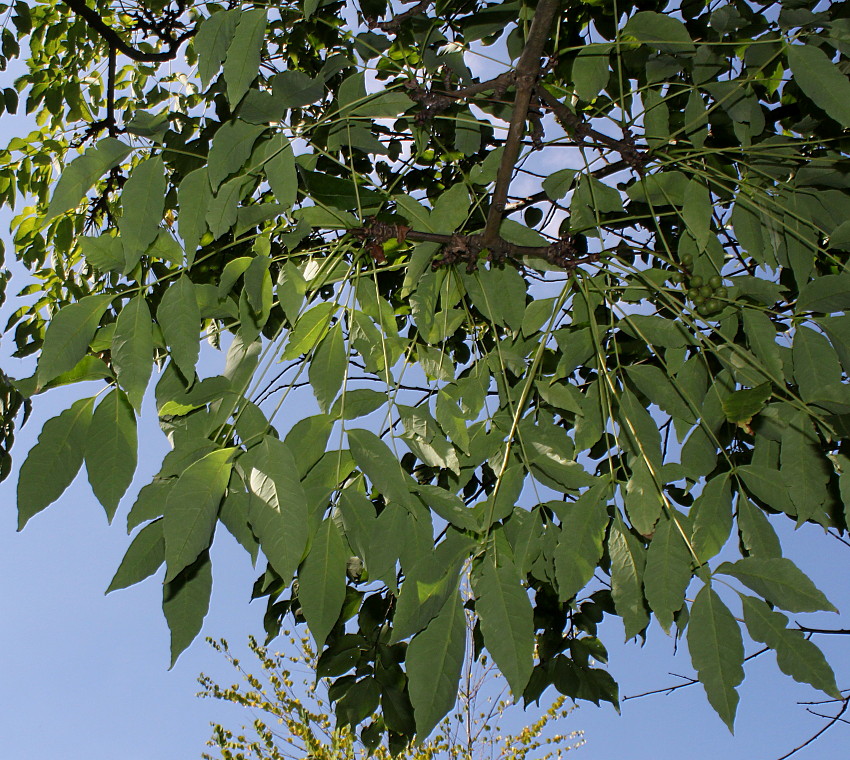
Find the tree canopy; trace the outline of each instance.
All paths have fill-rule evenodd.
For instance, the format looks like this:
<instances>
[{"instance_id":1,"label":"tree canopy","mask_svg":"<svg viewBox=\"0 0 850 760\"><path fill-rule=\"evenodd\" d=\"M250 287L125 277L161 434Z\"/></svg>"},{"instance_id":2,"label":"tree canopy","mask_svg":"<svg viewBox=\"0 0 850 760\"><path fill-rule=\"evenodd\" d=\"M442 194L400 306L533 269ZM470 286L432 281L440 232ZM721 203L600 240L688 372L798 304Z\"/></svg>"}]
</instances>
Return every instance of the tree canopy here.
<instances>
[{"instance_id":1,"label":"tree canopy","mask_svg":"<svg viewBox=\"0 0 850 760\"><path fill-rule=\"evenodd\" d=\"M453 706L465 651L489 652L518 700L537 701L548 686L573 699L618 703L617 683L605 666L605 618L620 618L627 638L646 637L651 619L684 641L709 702L731 729L744 673L744 636L775 651L780 670L840 699L831 667L797 625L800 614L834 607L781 549L777 521L844 534L850 507L850 271L850 142L850 4L843 2L516 0L207 2L176 0L16 2L2 32L2 64L19 57L26 70L2 95L5 109L33 114L37 127L0 152L0 200L14 208L14 256L34 274L5 330L19 355L38 359L32 376L7 382L3 398L5 471L15 415L53 388L81 382L79 399L47 423L19 471L19 527L56 500L84 465L93 491L111 521L137 469L137 421L151 398L172 448L126 515L134 537L109 589L123 588L164 570L163 610L172 634L172 663L200 631L211 589L210 545L220 524L262 565L252 596L267 599L266 632L273 638L288 614L310 628L339 714L355 727L376 712L392 743L428 735ZM476 622L467 642L465 609Z\"/></svg>"}]
</instances>

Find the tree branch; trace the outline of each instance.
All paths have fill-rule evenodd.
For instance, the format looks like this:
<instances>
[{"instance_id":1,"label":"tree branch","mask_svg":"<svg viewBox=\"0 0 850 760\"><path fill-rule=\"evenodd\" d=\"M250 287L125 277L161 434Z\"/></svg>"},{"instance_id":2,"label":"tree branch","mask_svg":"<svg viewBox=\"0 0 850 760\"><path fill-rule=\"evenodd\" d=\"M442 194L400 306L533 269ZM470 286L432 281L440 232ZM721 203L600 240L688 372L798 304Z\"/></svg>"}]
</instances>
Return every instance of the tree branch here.
<instances>
[{"instance_id":1,"label":"tree branch","mask_svg":"<svg viewBox=\"0 0 850 760\"><path fill-rule=\"evenodd\" d=\"M506 204L508 191L519 154L533 92L541 70L540 58L559 4L558 0L541 0L536 9L527 40L515 72L516 93L511 121L501 163L498 172L483 236L484 247L489 247L498 241L500 227Z\"/></svg>"},{"instance_id":2,"label":"tree branch","mask_svg":"<svg viewBox=\"0 0 850 760\"><path fill-rule=\"evenodd\" d=\"M132 60L140 62L160 62L174 59L181 44L196 34L194 29L188 31L176 38L170 40L167 51L157 53L147 53L134 47L123 39L117 32L104 22L98 12L86 5L85 0L62 0L72 11L85 20L88 26L100 35L100 37L110 45L111 49L116 49Z\"/></svg>"},{"instance_id":3,"label":"tree branch","mask_svg":"<svg viewBox=\"0 0 850 760\"><path fill-rule=\"evenodd\" d=\"M583 119L574 113L547 90L543 86L537 88L537 95L541 102L549 108L564 128L570 133L574 134L579 141L591 137L601 144L620 153L624 162L629 166L638 170L642 169L646 162L646 154L638 150L631 135L625 135L623 139L617 139L591 128Z\"/></svg>"},{"instance_id":4,"label":"tree branch","mask_svg":"<svg viewBox=\"0 0 850 760\"><path fill-rule=\"evenodd\" d=\"M476 270L480 252L486 248L488 252L488 260L499 262L509 259L518 263L525 257L540 258L555 266L571 271L582 264L597 262L601 256L600 252L587 254L581 241L567 235L547 246L520 246L498 237L485 246L483 234L440 234L413 230L403 225L392 224L371 218L365 226L347 230L355 237L364 241L369 252L378 263L385 262L382 243L394 238L402 242L406 241L439 243L442 247L441 256L432 260L432 269L464 262L469 272Z\"/></svg>"},{"instance_id":5,"label":"tree branch","mask_svg":"<svg viewBox=\"0 0 850 760\"><path fill-rule=\"evenodd\" d=\"M850 629L827 629L806 627L797 623L797 629L805 633L818 634L846 635L850 635Z\"/></svg>"},{"instance_id":6,"label":"tree branch","mask_svg":"<svg viewBox=\"0 0 850 760\"><path fill-rule=\"evenodd\" d=\"M785 760L806 747L816 740L840 720L847 709L850 702L850 698L845 698L839 713L830 719L828 723L804 742L780 757L776 760Z\"/></svg>"},{"instance_id":7,"label":"tree branch","mask_svg":"<svg viewBox=\"0 0 850 760\"><path fill-rule=\"evenodd\" d=\"M376 28L382 31L393 33L397 32L403 22L409 18L419 14L423 11L431 4L431 0L422 0L413 7L384 22L374 23L368 24L372 28Z\"/></svg>"}]
</instances>

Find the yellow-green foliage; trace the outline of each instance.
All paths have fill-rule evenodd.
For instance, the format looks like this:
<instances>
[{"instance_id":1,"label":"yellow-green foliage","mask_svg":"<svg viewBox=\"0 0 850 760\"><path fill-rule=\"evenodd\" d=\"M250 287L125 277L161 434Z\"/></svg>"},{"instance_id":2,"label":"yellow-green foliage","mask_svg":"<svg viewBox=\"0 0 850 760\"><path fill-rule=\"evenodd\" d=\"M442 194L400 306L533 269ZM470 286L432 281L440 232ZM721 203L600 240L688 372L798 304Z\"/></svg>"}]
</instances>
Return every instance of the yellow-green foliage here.
<instances>
[{"instance_id":1,"label":"yellow-green foliage","mask_svg":"<svg viewBox=\"0 0 850 760\"><path fill-rule=\"evenodd\" d=\"M250 673L231 652L225 639L207 641L241 673L244 683L223 687L203 673L198 680L204 688L199 696L224 700L248 708L255 715L251 729L244 726L239 734L216 723L208 746L218 749L217 755L203 754L204 760L341 760L390 760L391 752L383 742L370 751L349 727L336 728L323 682L315 682L316 654L308 637L298 639L286 633L294 654L274 653L251 637L248 645L261 666L262 678ZM516 733L501 732L505 713L513 705L503 698L499 674L484 657L476 663L467 662L456 707L426 741L402 748L395 757L401 760L560 760L563 754L584 744L583 732L554 733L575 707L565 705L565 698L559 695L536 720Z\"/></svg>"}]
</instances>

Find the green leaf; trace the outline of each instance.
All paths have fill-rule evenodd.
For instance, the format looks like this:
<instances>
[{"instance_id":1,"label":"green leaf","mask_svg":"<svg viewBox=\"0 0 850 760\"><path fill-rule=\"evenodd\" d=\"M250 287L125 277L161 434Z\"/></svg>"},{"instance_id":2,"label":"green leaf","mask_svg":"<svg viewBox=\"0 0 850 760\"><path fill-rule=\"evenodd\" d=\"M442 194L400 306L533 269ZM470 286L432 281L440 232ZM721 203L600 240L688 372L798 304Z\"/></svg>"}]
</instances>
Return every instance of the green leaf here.
<instances>
[{"instance_id":1,"label":"green leaf","mask_svg":"<svg viewBox=\"0 0 850 760\"><path fill-rule=\"evenodd\" d=\"M145 579L157 571L165 561L165 544L163 534L163 521L160 519L150 523L141 530L132 541L121 563L107 589L106 593L131 586Z\"/></svg>"},{"instance_id":2,"label":"green leaf","mask_svg":"<svg viewBox=\"0 0 850 760\"><path fill-rule=\"evenodd\" d=\"M607 86L610 76L610 55L611 45L606 43L591 43L581 49L573 64L572 71L572 78L576 93L581 100L591 102ZM544 191L548 192L544 184Z\"/></svg>"},{"instance_id":3,"label":"green leaf","mask_svg":"<svg viewBox=\"0 0 850 760\"><path fill-rule=\"evenodd\" d=\"M347 430L351 452L358 466L372 482L379 492L388 499L408 508L414 498L410 491L415 482L403 469L398 459L381 439L370 431L359 429Z\"/></svg>"},{"instance_id":4,"label":"green leaf","mask_svg":"<svg viewBox=\"0 0 850 760\"><path fill-rule=\"evenodd\" d=\"M286 209L291 208L296 201L298 185L294 154L288 139L282 134L277 134L267 143L266 156L264 164L264 170L270 186L278 203Z\"/></svg>"},{"instance_id":5,"label":"green leaf","mask_svg":"<svg viewBox=\"0 0 850 760\"><path fill-rule=\"evenodd\" d=\"M129 301L120 312L116 320L111 349L112 363L119 381L136 411L140 411L143 398L152 371L153 359L153 344L151 312L143 295L138 295Z\"/></svg>"},{"instance_id":6,"label":"green leaf","mask_svg":"<svg viewBox=\"0 0 850 760\"><path fill-rule=\"evenodd\" d=\"M780 467L781 475L792 503L796 509L798 525L806 520L817 517L823 510L823 506L830 498L828 486L833 468L821 451L807 414L798 413L782 432Z\"/></svg>"},{"instance_id":7,"label":"green leaf","mask_svg":"<svg viewBox=\"0 0 850 760\"><path fill-rule=\"evenodd\" d=\"M29 519L55 501L71 483L82 465L88 430L91 421L94 398L79 399L68 409L45 423L36 443L21 466L17 490L18 518L18 531L24 528Z\"/></svg>"},{"instance_id":8,"label":"green leaf","mask_svg":"<svg viewBox=\"0 0 850 760\"><path fill-rule=\"evenodd\" d=\"M481 532L478 514L474 509L467 507L457 495L437 486L424 484L417 486L417 491L423 503L438 515L449 523L462 530L469 530L475 532Z\"/></svg>"},{"instance_id":9,"label":"green leaf","mask_svg":"<svg viewBox=\"0 0 850 760\"><path fill-rule=\"evenodd\" d=\"M334 402L330 415L335 419L339 418L347 420L354 419L369 414L385 405L388 399L386 393L368 389L345 389L341 397Z\"/></svg>"},{"instance_id":10,"label":"green leaf","mask_svg":"<svg viewBox=\"0 0 850 760\"><path fill-rule=\"evenodd\" d=\"M78 206L87 193L95 183L105 172L121 163L131 152L131 147L111 136L103 139L65 167L56 184L45 217L46 222L61 214Z\"/></svg>"},{"instance_id":11,"label":"green leaf","mask_svg":"<svg viewBox=\"0 0 850 760\"><path fill-rule=\"evenodd\" d=\"M329 331L319 344L309 366L309 379L320 408L323 412L327 412L338 393L346 374L347 360L341 323L337 323Z\"/></svg>"},{"instance_id":12,"label":"green leaf","mask_svg":"<svg viewBox=\"0 0 850 760\"><path fill-rule=\"evenodd\" d=\"M647 364L631 366L626 368L629 379L636 385L638 389L662 410L674 418L692 423L696 422L694 412L689 404L685 399L683 391L679 387L681 383L673 383L668 376L657 367Z\"/></svg>"},{"instance_id":13,"label":"green leaf","mask_svg":"<svg viewBox=\"0 0 850 760\"><path fill-rule=\"evenodd\" d=\"M206 167L191 172L184 177L178 189L178 226L180 237L183 239L187 265L192 265L201 238L207 229L206 214L213 198Z\"/></svg>"},{"instance_id":14,"label":"green leaf","mask_svg":"<svg viewBox=\"0 0 850 760\"><path fill-rule=\"evenodd\" d=\"M270 435L238 460L252 495L249 511L249 521L266 557L279 576L289 583L302 560L310 538L310 525L307 498L299 478L298 466L290 447Z\"/></svg>"},{"instance_id":15,"label":"green leaf","mask_svg":"<svg viewBox=\"0 0 850 760\"><path fill-rule=\"evenodd\" d=\"M526 591L515 567L507 558L499 557L498 565L494 555L489 552L473 570L472 586L476 599L476 612L480 620L484 643L509 685L515 700L519 699L526 687L533 667L534 633L533 611Z\"/></svg>"},{"instance_id":16,"label":"green leaf","mask_svg":"<svg viewBox=\"0 0 850 760\"><path fill-rule=\"evenodd\" d=\"M224 180L241 169L250 156L253 146L257 139L265 130L264 126L253 125L237 119L221 125L215 134L208 156L207 171L211 188L214 193Z\"/></svg>"},{"instance_id":17,"label":"green leaf","mask_svg":"<svg viewBox=\"0 0 850 760\"><path fill-rule=\"evenodd\" d=\"M772 385L769 381L750 389L744 389L731 393L722 403L722 408L727 420L731 422L738 422L749 423L755 415L759 413L764 407L765 403L772 395Z\"/></svg>"},{"instance_id":18,"label":"green leaf","mask_svg":"<svg viewBox=\"0 0 850 760\"><path fill-rule=\"evenodd\" d=\"M592 577L603 554L603 541L609 521L606 502L604 498L606 486L598 486L586 492L572 504L561 504L557 511L561 519L561 529L554 555L558 594L562 602L572 598L581 591Z\"/></svg>"},{"instance_id":19,"label":"green leaf","mask_svg":"<svg viewBox=\"0 0 850 760\"><path fill-rule=\"evenodd\" d=\"M659 521L649 546L644 575L644 588L647 601L662 627L668 632L673 620L673 616L683 605L686 590L691 580L691 557L676 518L672 519L665 514Z\"/></svg>"},{"instance_id":20,"label":"green leaf","mask_svg":"<svg viewBox=\"0 0 850 760\"><path fill-rule=\"evenodd\" d=\"M790 45L786 48L790 68L799 87L814 103L844 127L850 127L850 81L822 49L812 45Z\"/></svg>"},{"instance_id":21,"label":"green leaf","mask_svg":"<svg viewBox=\"0 0 850 760\"><path fill-rule=\"evenodd\" d=\"M142 487L136 499L127 516L127 530L128 534L135 528L143 523L160 517L164 514L168 493L176 483L176 479L170 479L154 478L152 482Z\"/></svg>"},{"instance_id":22,"label":"green leaf","mask_svg":"<svg viewBox=\"0 0 850 760\"><path fill-rule=\"evenodd\" d=\"M82 236L78 238L81 251L89 264L104 273L112 271L121 272L124 268L125 260L122 242L119 237L105 234L96 237Z\"/></svg>"},{"instance_id":23,"label":"green leaf","mask_svg":"<svg viewBox=\"0 0 850 760\"><path fill-rule=\"evenodd\" d=\"M690 180L685 190L682 217L689 231L696 241L700 250L704 250L708 242L711 231L711 221L713 210L710 192L703 182L695 178Z\"/></svg>"},{"instance_id":24,"label":"green leaf","mask_svg":"<svg viewBox=\"0 0 850 760\"><path fill-rule=\"evenodd\" d=\"M252 564L256 565L260 545L252 530L249 520L251 497L247 492L230 490L222 503L219 515L219 520L237 541L251 556Z\"/></svg>"},{"instance_id":25,"label":"green leaf","mask_svg":"<svg viewBox=\"0 0 850 760\"><path fill-rule=\"evenodd\" d=\"M681 206L684 201L684 194L690 178L683 172L672 170L649 175L642 178L628 187L626 192L629 198L635 201L646 203L652 206Z\"/></svg>"},{"instance_id":26,"label":"green leaf","mask_svg":"<svg viewBox=\"0 0 850 760\"><path fill-rule=\"evenodd\" d=\"M456 702L466 643L466 619L459 595L454 594L425 630L416 635L407 648L406 665L409 682L410 699L414 709L417 736L423 741Z\"/></svg>"},{"instance_id":27,"label":"green leaf","mask_svg":"<svg viewBox=\"0 0 850 760\"><path fill-rule=\"evenodd\" d=\"M282 356L283 361L295 359L299 356L310 352L326 334L333 314L340 307L332 302L322 302L307 311L298 319L290 333L288 342Z\"/></svg>"},{"instance_id":28,"label":"green leaf","mask_svg":"<svg viewBox=\"0 0 850 760\"><path fill-rule=\"evenodd\" d=\"M753 367L758 373L766 375L772 382L781 383L783 378L782 363L776 339L776 328L769 318L764 312L746 308L743 312L743 324L751 350L761 362L759 366Z\"/></svg>"},{"instance_id":29,"label":"green leaf","mask_svg":"<svg viewBox=\"0 0 850 760\"><path fill-rule=\"evenodd\" d=\"M470 204L469 194L463 183L458 183L453 185L446 191L440 194L435 201L430 220L435 232L450 234L460 228L466 220L469 212Z\"/></svg>"},{"instance_id":30,"label":"green leaf","mask_svg":"<svg viewBox=\"0 0 850 760\"><path fill-rule=\"evenodd\" d=\"M411 99L405 92L395 91L388 91L371 95L362 103L354 106L347 115L371 118L395 118L402 114L414 104Z\"/></svg>"},{"instance_id":31,"label":"green leaf","mask_svg":"<svg viewBox=\"0 0 850 760\"><path fill-rule=\"evenodd\" d=\"M171 633L171 668L175 664L178 657L191 643L199 633L208 610L212 587L211 564L208 553L204 552L193 564L187 567L177 578L163 585L163 611Z\"/></svg>"},{"instance_id":32,"label":"green leaf","mask_svg":"<svg viewBox=\"0 0 850 760\"><path fill-rule=\"evenodd\" d=\"M654 527L664 510L664 503L657 478L653 475L644 459L637 457L631 461L631 475L625 487L621 486L621 492L629 519L633 527L642 535L648 537L653 533Z\"/></svg>"},{"instance_id":33,"label":"green leaf","mask_svg":"<svg viewBox=\"0 0 850 760\"><path fill-rule=\"evenodd\" d=\"M656 423L646 409L630 391L626 390L621 393L619 400L619 410L618 419L624 439L623 446L631 453L633 458L642 460L652 467L657 474L660 469L662 460L661 453L661 437Z\"/></svg>"},{"instance_id":34,"label":"green leaf","mask_svg":"<svg viewBox=\"0 0 850 760\"><path fill-rule=\"evenodd\" d=\"M223 184L213 198L208 201L205 218L208 226L214 237L219 238L231 229L238 219L238 204L242 198L247 178L243 176L236 176Z\"/></svg>"},{"instance_id":35,"label":"green leaf","mask_svg":"<svg viewBox=\"0 0 850 760\"><path fill-rule=\"evenodd\" d=\"M688 644L692 662L704 687L709 701L732 732L739 697L735 689L743 680L744 647L739 625L717 594L708 586L704 586L698 594L691 608L687 632Z\"/></svg>"},{"instance_id":36,"label":"green leaf","mask_svg":"<svg viewBox=\"0 0 850 760\"><path fill-rule=\"evenodd\" d=\"M194 39L194 45L199 57L198 70L203 86L208 87L213 77L220 67L225 58L226 51L230 45L240 17L240 9L217 11L200 23L197 34Z\"/></svg>"},{"instance_id":37,"label":"green leaf","mask_svg":"<svg viewBox=\"0 0 850 760\"><path fill-rule=\"evenodd\" d=\"M836 684L834 674L820 649L812 642L806 639L803 631L787 629L788 618L781 613L771 609L764 601L742 594L744 618L750 636L756 641L764 643L777 653L777 663L782 671L801 683L807 683L836 699L841 699L842 695Z\"/></svg>"},{"instance_id":38,"label":"green leaf","mask_svg":"<svg viewBox=\"0 0 850 760\"><path fill-rule=\"evenodd\" d=\"M724 473L707 481L702 492L695 501L689 515L693 521L692 546L699 559L704 563L718 554L728 539L732 528L733 517L732 512L732 496L728 474Z\"/></svg>"},{"instance_id":39,"label":"green leaf","mask_svg":"<svg viewBox=\"0 0 850 760\"><path fill-rule=\"evenodd\" d=\"M696 49L690 36L684 24L672 16L651 11L640 11L630 18L623 29L623 34L630 36L647 45L661 51L674 54L683 53L694 53Z\"/></svg>"},{"instance_id":40,"label":"green leaf","mask_svg":"<svg viewBox=\"0 0 850 760\"><path fill-rule=\"evenodd\" d=\"M686 330L680 321L649 315L628 315L617 325L628 334L654 345L666 348L682 348L688 346L692 341Z\"/></svg>"},{"instance_id":41,"label":"green leaf","mask_svg":"<svg viewBox=\"0 0 850 760\"><path fill-rule=\"evenodd\" d=\"M238 23L231 42L227 49L224 65L224 77L227 87L227 99L234 109L259 73L261 54L265 40L266 20L266 9L254 9L240 12Z\"/></svg>"},{"instance_id":42,"label":"green leaf","mask_svg":"<svg viewBox=\"0 0 850 760\"><path fill-rule=\"evenodd\" d=\"M162 330L165 341L171 351L172 360L185 378L191 380L194 376L200 349L199 339L200 315L193 283L186 275L181 275L164 293L157 310L157 319Z\"/></svg>"},{"instance_id":43,"label":"green leaf","mask_svg":"<svg viewBox=\"0 0 850 760\"><path fill-rule=\"evenodd\" d=\"M573 182L573 180L577 172L572 169L560 169L547 176L543 181L542 187L547 196L552 200L559 200L566 196Z\"/></svg>"},{"instance_id":44,"label":"green leaf","mask_svg":"<svg viewBox=\"0 0 850 760\"><path fill-rule=\"evenodd\" d=\"M753 556L742 559L734 563L725 562L717 568L716 573L733 576L749 588L762 596L769 602L783 609L793 612L838 611L807 576L803 574L791 560L784 558L762 558Z\"/></svg>"},{"instance_id":45,"label":"green leaf","mask_svg":"<svg viewBox=\"0 0 850 760\"><path fill-rule=\"evenodd\" d=\"M799 313L810 311L828 314L839 311L850 309L850 274L843 274L839 275L828 275L819 277L805 285L801 288L795 311Z\"/></svg>"},{"instance_id":46,"label":"green leaf","mask_svg":"<svg viewBox=\"0 0 850 760\"><path fill-rule=\"evenodd\" d=\"M735 236L746 251L751 256L757 261L763 261L764 241L761 219L751 206L751 202L748 202L746 196L742 196L734 203L731 219Z\"/></svg>"},{"instance_id":47,"label":"green leaf","mask_svg":"<svg viewBox=\"0 0 850 760\"><path fill-rule=\"evenodd\" d=\"M166 583L173 580L187 567L193 563L211 542L220 504L229 480L234 449L220 449L211 452L189 466L179 477L176 484L169 491L165 509L165 516L163 528L166 546Z\"/></svg>"},{"instance_id":48,"label":"green leaf","mask_svg":"<svg viewBox=\"0 0 850 760\"><path fill-rule=\"evenodd\" d=\"M612 596L617 614L623 619L625 634L627 640L641 633L649 624L650 618L645 605L643 590L643 578L646 559L646 551L637 538L630 533L618 513L611 530L608 541L608 548L611 559L611 582Z\"/></svg>"},{"instance_id":49,"label":"green leaf","mask_svg":"<svg viewBox=\"0 0 850 760\"><path fill-rule=\"evenodd\" d=\"M325 89L322 81L311 77L304 72L297 70L288 70L275 75L272 81L274 97L284 108L299 108L314 103L324 95Z\"/></svg>"},{"instance_id":50,"label":"green leaf","mask_svg":"<svg viewBox=\"0 0 850 760\"><path fill-rule=\"evenodd\" d=\"M299 584L298 598L311 633L316 641L317 646L321 648L339 617L346 591L346 570L348 555L334 520L326 519L322 523L313 540L312 546L298 573Z\"/></svg>"},{"instance_id":51,"label":"green leaf","mask_svg":"<svg viewBox=\"0 0 850 760\"><path fill-rule=\"evenodd\" d=\"M794 377L798 385L802 399L806 401L812 401L819 397L824 388L841 382L842 373L837 354L824 335L800 324L795 330L792 350Z\"/></svg>"},{"instance_id":52,"label":"green leaf","mask_svg":"<svg viewBox=\"0 0 850 760\"><path fill-rule=\"evenodd\" d=\"M781 546L777 535L764 512L752 504L744 494L738 493L738 510L737 521L742 541L748 552L756 556L768 558L781 557Z\"/></svg>"},{"instance_id":53,"label":"green leaf","mask_svg":"<svg viewBox=\"0 0 850 760\"><path fill-rule=\"evenodd\" d=\"M144 160L134 167L122 190L122 201L123 215L117 220L123 246L125 263L122 271L126 274L133 270L146 250L157 237L163 217L166 183L165 169L162 158L158 156Z\"/></svg>"},{"instance_id":54,"label":"green leaf","mask_svg":"<svg viewBox=\"0 0 850 760\"><path fill-rule=\"evenodd\" d=\"M117 388L104 397L95 410L88 431L85 452L86 469L93 492L105 509L110 523L113 518L119 502L132 481L137 463L137 435L135 414L125 394Z\"/></svg>"},{"instance_id":55,"label":"green leaf","mask_svg":"<svg viewBox=\"0 0 850 760\"><path fill-rule=\"evenodd\" d=\"M77 302L68 305L61 309L50 321L47 328L38 365L38 384L43 386L64 372L72 370L85 355L100 320L113 298L113 295L89 295Z\"/></svg>"}]
</instances>

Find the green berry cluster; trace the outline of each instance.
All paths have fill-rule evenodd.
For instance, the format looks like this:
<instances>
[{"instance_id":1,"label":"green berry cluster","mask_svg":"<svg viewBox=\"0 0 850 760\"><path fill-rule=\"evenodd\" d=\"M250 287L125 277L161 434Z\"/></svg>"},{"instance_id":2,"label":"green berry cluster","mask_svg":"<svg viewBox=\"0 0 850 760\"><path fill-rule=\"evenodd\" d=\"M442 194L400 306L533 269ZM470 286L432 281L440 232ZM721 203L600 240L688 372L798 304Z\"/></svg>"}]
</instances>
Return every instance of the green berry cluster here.
<instances>
[{"instance_id":1,"label":"green berry cluster","mask_svg":"<svg viewBox=\"0 0 850 760\"><path fill-rule=\"evenodd\" d=\"M681 270L673 272L669 280L675 284L685 286L687 296L693 304L698 314L702 316L710 316L720 311L724 307L724 302L728 297L728 292L720 275L714 275L705 280L701 275L692 275L690 271L693 264L693 255L687 254L681 258Z\"/></svg>"}]
</instances>

